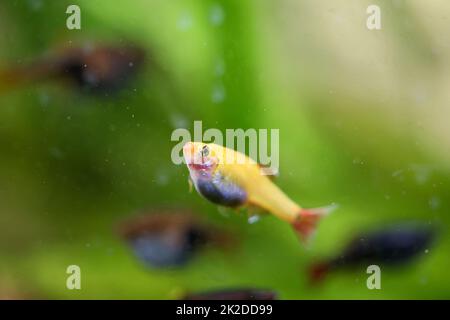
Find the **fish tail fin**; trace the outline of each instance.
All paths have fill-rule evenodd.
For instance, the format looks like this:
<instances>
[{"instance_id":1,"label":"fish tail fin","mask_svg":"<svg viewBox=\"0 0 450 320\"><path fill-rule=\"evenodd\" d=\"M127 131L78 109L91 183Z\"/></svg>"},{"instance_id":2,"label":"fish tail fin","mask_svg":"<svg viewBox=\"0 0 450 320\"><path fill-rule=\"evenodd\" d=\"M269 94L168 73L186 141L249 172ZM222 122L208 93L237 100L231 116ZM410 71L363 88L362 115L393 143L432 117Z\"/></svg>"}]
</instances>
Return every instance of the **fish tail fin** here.
<instances>
[{"instance_id":1,"label":"fish tail fin","mask_svg":"<svg viewBox=\"0 0 450 320\"><path fill-rule=\"evenodd\" d=\"M318 224L322 217L326 216L336 209L337 205L333 204L325 207L305 209L301 209L297 219L292 223L293 228L302 242L306 244L308 243L314 234Z\"/></svg>"},{"instance_id":2,"label":"fish tail fin","mask_svg":"<svg viewBox=\"0 0 450 320\"><path fill-rule=\"evenodd\" d=\"M312 285L316 285L323 281L325 278L330 269L330 267L328 263L324 262L322 263L317 263L312 265L309 269L309 283Z\"/></svg>"}]
</instances>

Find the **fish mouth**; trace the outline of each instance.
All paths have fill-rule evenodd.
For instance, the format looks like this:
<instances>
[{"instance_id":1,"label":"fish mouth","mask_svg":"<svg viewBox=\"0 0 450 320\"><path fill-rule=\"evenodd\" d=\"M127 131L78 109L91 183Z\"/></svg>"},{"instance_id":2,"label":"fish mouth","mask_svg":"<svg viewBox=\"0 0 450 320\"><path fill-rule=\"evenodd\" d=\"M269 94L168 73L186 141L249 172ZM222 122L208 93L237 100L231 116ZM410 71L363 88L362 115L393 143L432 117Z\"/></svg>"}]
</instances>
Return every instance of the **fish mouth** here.
<instances>
[{"instance_id":1,"label":"fish mouth","mask_svg":"<svg viewBox=\"0 0 450 320\"><path fill-rule=\"evenodd\" d=\"M211 168L211 166L210 164L202 163L204 164L188 163L189 168L190 168L194 170L207 170Z\"/></svg>"},{"instance_id":2,"label":"fish mouth","mask_svg":"<svg viewBox=\"0 0 450 320\"><path fill-rule=\"evenodd\" d=\"M191 170L198 171L203 170L201 171L209 170L213 167L214 163L208 159L196 154L196 147L195 143L191 142L187 142L183 147L183 155L186 163Z\"/></svg>"}]
</instances>

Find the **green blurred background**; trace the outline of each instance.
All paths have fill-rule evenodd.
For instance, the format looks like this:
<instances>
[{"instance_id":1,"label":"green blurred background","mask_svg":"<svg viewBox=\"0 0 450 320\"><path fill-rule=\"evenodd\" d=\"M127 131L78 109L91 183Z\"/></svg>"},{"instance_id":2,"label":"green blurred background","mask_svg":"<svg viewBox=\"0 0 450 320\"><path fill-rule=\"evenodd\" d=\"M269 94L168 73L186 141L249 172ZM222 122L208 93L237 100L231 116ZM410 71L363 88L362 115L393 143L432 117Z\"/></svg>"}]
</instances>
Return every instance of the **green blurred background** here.
<instances>
[{"instance_id":1,"label":"green blurred background","mask_svg":"<svg viewBox=\"0 0 450 320\"><path fill-rule=\"evenodd\" d=\"M450 237L448 233L450 198L450 2L442 0L422 1L301 0L157 1L135 0L121 3L103 0L86 1L0 0L0 68L5 68L38 56L63 43L89 41L111 43L134 42L145 48L152 58L127 88L110 97L87 95L54 81L35 83L0 94L0 298L175 299L185 292L244 286L275 289L282 299L333 299L450 298ZM289 225L269 215L251 226L245 216L223 211L188 190L186 167L173 165L169 155L175 143L169 140L173 130L182 126L192 130L193 120L202 120L204 128L280 128L280 175L276 183L303 206L312 207L337 202L341 207L321 224L313 246L308 250L300 246ZM143 209L166 206L190 208L216 225L232 228L241 239L241 246L232 252L210 249L195 257L186 267L172 270L147 270L134 257L114 231L118 223ZM307 285L306 268L315 259L336 254L354 233L406 219L437 223L443 231L438 243L425 256L405 268L382 270L382 290L367 290L365 269L332 274L322 286L313 289ZM382 30L369 31L366 27L366 7L372 3L382 7ZM74 263L82 267L82 290L66 289L66 267ZM81 8L81 30L66 30L66 6L77 3Z\"/></svg>"}]
</instances>

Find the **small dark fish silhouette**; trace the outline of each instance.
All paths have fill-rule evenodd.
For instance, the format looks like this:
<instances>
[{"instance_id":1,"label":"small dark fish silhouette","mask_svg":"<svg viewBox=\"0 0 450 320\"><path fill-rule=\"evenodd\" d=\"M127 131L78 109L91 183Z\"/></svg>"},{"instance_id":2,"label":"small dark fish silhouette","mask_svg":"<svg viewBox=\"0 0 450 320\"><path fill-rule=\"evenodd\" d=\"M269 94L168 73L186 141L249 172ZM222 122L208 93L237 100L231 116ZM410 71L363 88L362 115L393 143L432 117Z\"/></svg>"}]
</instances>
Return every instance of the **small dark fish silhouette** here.
<instances>
[{"instance_id":1,"label":"small dark fish silhouette","mask_svg":"<svg viewBox=\"0 0 450 320\"><path fill-rule=\"evenodd\" d=\"M276 292L269 290L251 289L246 288L242 289L229 289L225 290L211 291L200 293L192 294L188 294L184 296L182 300L276 300L277 296Z\"/></svg>"},{"instance_id":2,"label":"small dark fish silhouette","mask_svg":"<svg viewBox=\"0 0 450 320\"><path fill-rule=\"evenodd\" d=\"M113 46L95 45L84 45L65 48L60 49L51 53L45 57L39 58L32 62L22 66L16 67L0 72L0 91L29 83L36 82L48 79L66 79L70 81L78 87L92 93L112 93L123 88L144 62L145 54L143 49L130 45Z\"/></svg>"},{"instance_id":3,"label":"small dark fish silhouette","mask_svg":"<svg viewBox=\"0 0 450 320\"><path fill-rule=\"evenodd\" d=\"M149 213L125 222L120 225L120 233L130 246L137 257L148 266L159 268L181 266L186 264L189 260L198 250L207 246L227 247L233 243L232 237L226 232L206 224L199 219L190 212L186 211L177 211L179 212L168 211L162 212L153 213Z\"/></svg>"},{"instance_id":4,"label":"small dark fish silhouette","mask_svg":"<svg viewBox=\"0 0 450 320\"><path fill-rule=\"evenodd\" d=\"M317 263L312 266L310 270L310 279L312 283L318 282L324 279L327 273L333 270L375 264L392 266L399 265L404 265L410 262L431 246L436 237L436 230L433 226L429 225L414 223L406 223L389 227L385 229L376 231L358 236L351 241L340 255L327 261Z\"/></svg>"}]
</instances>

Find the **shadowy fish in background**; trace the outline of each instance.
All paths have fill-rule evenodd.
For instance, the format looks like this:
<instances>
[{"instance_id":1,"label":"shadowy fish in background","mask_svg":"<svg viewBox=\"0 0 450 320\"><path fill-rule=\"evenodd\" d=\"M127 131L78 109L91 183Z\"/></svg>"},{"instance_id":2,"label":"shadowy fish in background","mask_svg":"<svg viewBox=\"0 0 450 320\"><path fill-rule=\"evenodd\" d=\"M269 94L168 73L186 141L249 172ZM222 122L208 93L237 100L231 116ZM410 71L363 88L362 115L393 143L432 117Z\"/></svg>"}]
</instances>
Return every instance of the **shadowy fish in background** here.
<instances>
[{"instance_id":1,"label":"shadowy fish in background","mask_svg":"<svg viewBox=\"0 0 450 320\"><path fill-rule=\"evenodd\" d=\"M203 222L190 212L184 211L160 211L156 213L149 213L124 222L120 226L119 232L132 249L136 257L150 267L162 268L167 267L181 266L187 263L199 249L207 247L217 247L228 248L235 243L230 234Z\"/></svg>"},{"instance_id":2,"label":"shadowy fish in background","mask_svg":"<svg viewBox=\"0 0 450 320\"><path fill-rule=\"evenodd\" d=\"M215 144L208 144L197 142L187 142L183 148L184 157L190 173L190 177L197 191L204 197L214 203L225 206L234 207L253 206L262 209L291 224L301 240L305 243L312 236L320 219L332 211L336 206L308 209L302 208L288 197L265 175L261 174L260 166L255 161L243 154Z\"/></svg>"},{"instance_id":3,"label":"shadowy fish in background","mask_svg":"<svg viewBox=\"0 0 450 320\"><path fill-rule=\"evenodd\" d=\"M437 231L433 225L413 223L406 223L396 225L380 230L361 235L353 239L346 247L340 255L327 261L316 263L310 269L310 279L311 283L316 283L324 279L327 273L334 270L363 266L368 266L372 264L388 266L404 265L426 252L433 243L436 237Z\"/></svg>"},{"instance_id":4,"label":"shadowy fish in background","mask_svg":"<svg viewBox=\"0 0 450 320\"><path fill-rule=\"evenodd\" d=\"M277 296L276 292L269 290L251 289L246 288L242 289L231 289L223 290L211 291L200 293L187 294L180 300L276 300Z\"/></svg>"},{"instance_id":5,"label":"shadowy fish in background","mask_svg":"<svg viewBox=\"0 0 450 320\"><path fill-rule=\"evenodd\" d=\"M143 63L145 58L145 54L144 50L138 47L130 45L103 45L87 44L87 45L62 48L51 53L46 56L37 59L27 64L0 71L0 92L20 86L25 84L34 83L49 79L54 80L63 79L90 93L112 93L123 88L139 69Z\"/></svg>"}]
</instances>

